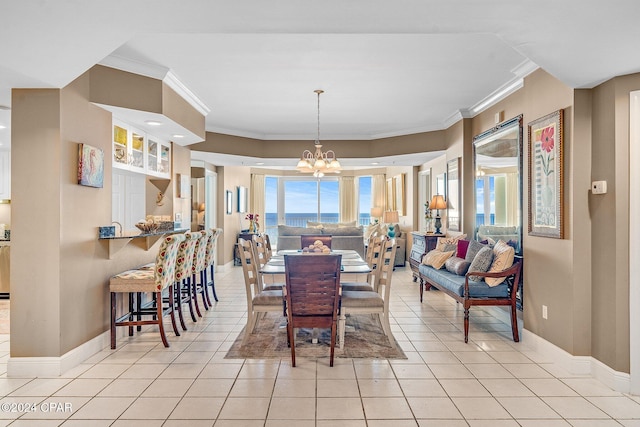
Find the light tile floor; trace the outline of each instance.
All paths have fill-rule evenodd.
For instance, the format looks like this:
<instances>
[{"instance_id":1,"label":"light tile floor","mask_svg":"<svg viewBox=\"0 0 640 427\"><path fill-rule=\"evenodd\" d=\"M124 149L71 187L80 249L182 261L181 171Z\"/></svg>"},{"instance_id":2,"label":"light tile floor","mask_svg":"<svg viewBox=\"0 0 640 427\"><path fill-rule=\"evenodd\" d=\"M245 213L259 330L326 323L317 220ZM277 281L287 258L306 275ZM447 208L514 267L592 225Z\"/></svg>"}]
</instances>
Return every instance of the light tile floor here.
<instances>
[{"instance_id":1,"label":"light tile floor","mask_svg":"<svg viewBox=\"0 0 640 427\"><path fill-rule=\"evenodd\" d=\"M284 426L307 427L449 427L574 426L578 427L613 426L640 427L640 398L615 392L592 378L572 375L510 338L510 327L481 308L472 309L470 343L463 343L461 307L438 291L425 293L425 302L419 302L417 285L412 282L409 268L398 268L393 277L392 328L408 360L336 359L334 368L328 367L328 359L313 360L298 358L298 367L292 368L288 357L281 360L250 360L224 359L225 354L246 322L246 303L241 268L235 267L216 274L219 303L180 337L167 334L172 347L165 350L152 328L133 337L120 339L116 352L106 348L60 378L5 378L9 347L9 335L0 335L0 426L62 426L225 427Z\"/></svg>"}]
</instances>

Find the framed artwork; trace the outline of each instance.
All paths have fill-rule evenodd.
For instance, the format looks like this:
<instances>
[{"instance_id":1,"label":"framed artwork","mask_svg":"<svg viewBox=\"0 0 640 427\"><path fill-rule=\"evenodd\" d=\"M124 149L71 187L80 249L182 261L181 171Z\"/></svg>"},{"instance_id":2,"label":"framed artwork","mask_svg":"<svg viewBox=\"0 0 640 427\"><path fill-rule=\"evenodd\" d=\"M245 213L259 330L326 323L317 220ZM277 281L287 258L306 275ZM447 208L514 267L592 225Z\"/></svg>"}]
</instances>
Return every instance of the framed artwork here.
<instances>
[{"instance_id":1,"label":"framed artwork","mask_svg":"<svg viewBox=\"0 0 640 427\"><path fill-rule=\"evenodd\" d=\"M226 206L226 214L230 216L233 212L233 195L232 191L228 190L226 190L226 202L225 200Z\"/></svg>"},{"instance_id":2,"label":"framed artwork","mask_svg":"<svg viewBox=\"0 0 640 427\"><path fill-rule=\"evenodd\" d=\"M103 188L104 178L104 153L102 149L83 143L79 143L78 168L78 184L80 185L99 188Z\"/></svg>"},{"instance_id":3,"label":"framed artwork","mask_svg":"<svg viewBox=\"0 0 640 427\"><path fill-rule=\"evenodd\" d=\"M394 182L395 196L395 210L397 210L399 216L406 216L405 186L405 174L400 174L393 177Z\"/></svg>"},{"instance_id":4,"label":"framed artwork","mask_svg":"<svg viewBox=\"0 0 640 427\"><path fill-rule=\"evenodd\" d=\"M447 200L447 229L454 231L461 231L461 203L460 198L461 190L460 167L460 157L447 161L447 169L446 180L447 186L445 199Z\"/></svg>"},{"instance_id":5,"label":"framed artwork","mask_svg":"<svg viewBox=\"0 0 640 427\"><path fill-rule=\"evenodd\" d=\"M395 187L393 178L386 178L386 210L389 211L396 210L395 201L396 203L395 192Z\"/></svg>"},{"instance_id":6,"label":"framed artwork","mask_svg":"<svg viewBox=\"0 0 640 427\"><path fill-rule=\"evenodd\" d=\"M563 206L563 110L561 109L553 113L528 123L528 134L529 198L528 227L529 235L563 239L564 235Z\"/></svg>"}]
</instances>

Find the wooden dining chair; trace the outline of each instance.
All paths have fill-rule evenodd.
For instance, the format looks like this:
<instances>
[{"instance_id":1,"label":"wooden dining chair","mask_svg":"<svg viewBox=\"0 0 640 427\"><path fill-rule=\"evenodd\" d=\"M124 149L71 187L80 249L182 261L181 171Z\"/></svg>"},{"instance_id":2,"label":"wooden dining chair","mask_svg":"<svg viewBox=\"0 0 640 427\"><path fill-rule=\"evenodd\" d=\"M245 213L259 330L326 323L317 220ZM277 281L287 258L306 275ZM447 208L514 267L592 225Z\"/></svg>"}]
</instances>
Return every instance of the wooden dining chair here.
<instances>
[{"instance_id":1,"label":"wooden dining chair","mask_svg":"<svg viewBox=\"0 0 640 427\"><path fill-rule=\"evenodd\" d=\"M111 321L110 329L111 349L116 349L116 326L127 326L129 330L129 336L133 336L133 326L152 325L158 326L161 339L165 347L169 347L163 324L163 316L170 313L173 328L176 335L180 335L176 326L173 282L175 277L175 268L179 245L184 242L185 238L184 234L174 234L163 238L159 248L155 263L138 269L129 270L110 277ZM127 313L117 317L116 310L116 297L117 293L127 293L129 297L129 305ZM141 299L142 293L150 293L154 295L152 306L143 306ZM168 304L163 304L163 292L168 294ZM135 303L132 294L138 294ZM150 315L151 319L141 319Z\"/></svg>"},{"instance_id":2,"label":"wooden dining chair","mask_svg":"<svg viewBox=\"0 0 640 427\"><path fill-rule=\"evenodd\" d=\"M251 241L240 238L238 241L238 249L244 277L247 302L247 326L246 324L243 340L243 345L247 341L250 335L253 331L258 320L258 317L267 313L276 311L283 312L284 310L283 306L284 302L282 289L278 290L263 290L258 278L258 274L257 263L254 257L254 252Z\"/></svg>"},{"instance_id":3,"label":"wooden dining chair","mask_svg":"<svg viewBox=\"0 0 640 427\"><path fill-rule=\"evenodd\" d=\"M395 256L397 248L395 239L390 239L384 246L384 250L381 254L378 265L373 274L373 290L369 291L355 291L343 290L341 299L339 333L340 333L340 348L344 347L344 339L347 314L378 314L384 333L388 337L391 347L395 348L396 344L391 331L389 317L389 304L390 292Z\"/></svg>"},{"instance_id":4,"label":"wooden dining chair","mask_svg":"<svg viewBox=\"0 0 640 427\"><path fill-rule=\"evenodd\" d=\"M343 282L341 286L343 291L374 291L374 281L377 277L375 274L383 251L386 250L388 239L385 235L379 235L372 239L370 239L365 256L365 260L370 268L370 272L368 273L364 282Z\"/></svg>"},{"instance_id":5,"label":"wooden dining chair","mask_svg":"<svg viewBox=\"0 0 640 427\"><path fill-rule=\"evenodd\" d=\"M261 269L265 266L272 256L270 248L267 247L268 235L264 234L253 234L251 243L253 250L254 259L256 259L257 265L257 278L260 288L264 290L282 290L284 283L273 283L265 284L264 276L261 272Z\"/></svg>"},{"instance_id":6,"label":"wooden dining chair","mask_svg":"<svg viewBox=\"0 0 640 427\"><path fill-rule=\"evenodd\" d=\"M340 268L342 255L333 254L301 255L285 255L286 304L287 308L287 332L291 350L292 366L295 367L295 328L331 328L330 353L330 366L333 366L334 354L337 330L337 320L340 297Z\"/></svg>"},{"instance_id":7,"label":"wooden dining chair","mask_svg":"<svg viewBox=\"0 0 640 427\"><path fill-rule=\"evenodd\" d=\"M314 244L314 242L318 240L322 242L326 246L331 249L331 245L332 235L306 235L302 234L301 237L301 248L309 247L309 246Z\"/></svg>"}]
</instances>

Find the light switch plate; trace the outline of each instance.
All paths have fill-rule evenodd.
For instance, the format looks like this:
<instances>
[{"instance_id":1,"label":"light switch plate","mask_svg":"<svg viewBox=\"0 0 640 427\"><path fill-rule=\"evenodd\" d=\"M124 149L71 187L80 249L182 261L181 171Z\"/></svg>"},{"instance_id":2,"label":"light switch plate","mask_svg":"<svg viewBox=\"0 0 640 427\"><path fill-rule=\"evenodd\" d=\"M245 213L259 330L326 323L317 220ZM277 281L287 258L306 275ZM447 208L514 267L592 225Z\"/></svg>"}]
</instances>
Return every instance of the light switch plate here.
<instances>
[{"instance_id":1,"label":"light switch plate","mask_svg":"<svg viewBox=\"0 0 640 427\"><path fill-rule=\"evenodd\" d=\"M605 194L607 191L607 182L605 181L593 181L591 187L592 194Z\"/></svg>"}]
</instances>

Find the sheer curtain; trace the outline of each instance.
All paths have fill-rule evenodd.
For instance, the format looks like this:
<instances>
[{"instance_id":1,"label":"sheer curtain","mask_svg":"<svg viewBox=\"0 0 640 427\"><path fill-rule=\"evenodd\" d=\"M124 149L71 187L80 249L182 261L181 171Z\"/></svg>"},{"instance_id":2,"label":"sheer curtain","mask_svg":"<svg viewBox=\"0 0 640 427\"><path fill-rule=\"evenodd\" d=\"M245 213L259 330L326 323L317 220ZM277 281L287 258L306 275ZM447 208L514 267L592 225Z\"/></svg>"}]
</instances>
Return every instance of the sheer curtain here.
<instances>
[{"instance_id":1,"label":"sheer curtain","mask_svg":"<svg viewBox=\"0 0 640 427\"><path fill-rule=\"evenodd\" d=\"M261 232L265 232L265 220L266 222L265 213L265 174L251 174L250 203L249 212L259 214L259 224Z\"/></svg>"},{"instance_id":2,"label":"sheer curtain","mask_svg":"<svg viewBox=\"0 0 640 427\"><path fill-rule=\"evenodd\" d=\"M347 222L357 220L357 199L355 185L355 180L353 176L345 176L339 178L339 211L340 222Z\"/></svg>"},{"instance_id":3,"label":"sheer curtain","mask_svg":"<svg viewBox=\"0 0 640 427\"><path fill-rule=\"evenodd\" d=\"M384 174L373 174L372 177L372 194L371 207L379 207L385 209L385 204L386 178Z\"/></svg>"}]
</instances>

